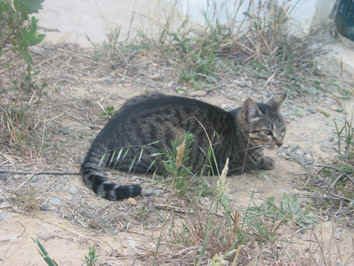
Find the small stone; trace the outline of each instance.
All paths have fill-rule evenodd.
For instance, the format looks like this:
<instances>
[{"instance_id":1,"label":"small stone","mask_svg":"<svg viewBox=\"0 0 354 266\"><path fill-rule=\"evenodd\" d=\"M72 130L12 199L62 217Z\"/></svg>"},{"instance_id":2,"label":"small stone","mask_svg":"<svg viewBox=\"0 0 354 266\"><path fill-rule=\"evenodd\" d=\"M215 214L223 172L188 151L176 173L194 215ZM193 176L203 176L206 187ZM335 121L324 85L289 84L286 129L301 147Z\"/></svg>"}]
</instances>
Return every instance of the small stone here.
<instances>
[{"instance_id":1,"label":"small stone","mask_svg":"<svg viewBox=\"0 0 354 266\"><path fill-rule=\"evenodd\" d=\"M157 80L161 80L162 79L160 73L156 73L150 76L151 79L156 81Z\"/></svg>"},{"instance_id":2,"label":"small stone","mask_svg":"<svg viewBox=\"0 0 354 266\"><path fill-rule=\"evenodd\" d=\"M60 205L61 204L61 200L56 198L49 198L48 202L52 204L53 205Z\"/></svg>"},{"instance_id":3,"label":"small stone","mask_svg":"<svg viewBox=\"0 0 354 266\"><path fill-rule=\"evenodd\" d=\"M12 217L14 215L12 213L4 212L0 212L0 221L4 220L4 219Z\"/></svg>"},{"instance_id":4,"label":"small stone","mask_svg":"<svg viewBox=\"0 0 354 266\"><path fill-rule=\"evenodd\" d=\"M155 196L161 196L163 194L163 190L159 189L144 189L142 192L142 196L146 197Z\"/></svg>"},{"instance_id":5,"label":"small stone","mask_svg":"<svg viewBox=\"0 0 354 266\"><path fill-rule=\"evenodd\" d=\"M304 89L309 93L313 95L317 94L318 90L316 88L312 87L309 87Z\"/></svg>"},{"instance_id":6,"label":"small stone","mask_svg":"<svg viewBox=\"0 0 354 266\"><path fill-rule=\"evenodd\" d=\"M4 220L7 216L0 213L0 221Z\"/></svg>"},{"instance_id":7,"label":"small stone","mask_svg":"<svg viewBox=\"0 0 354 266\"><path fill-rule=\"evenodd\" d=\"M135 205L133 206L137 205L137 201L133 198L129 198L127 201L130 205Z\"/></svg>"},{"instance_id":8,"label":"small stone","mask_svg":"<svg viewBox=\"0 0 354 266\"><path fill-rule=\"evenodd\" d=\"M9 202L5 201L6 202L2 202L0 205L0 209L11 208L11 206Z\"/></svg>"},{"instance_id":9,"label":"small stone","mask_svg":"<svg viewBox=\"0 0 354 266\"><path fill-rule=\"evenodd\" d=\"M189 94L190 96L197 97L203 97L207 95L207 91L201 90L193 90L195 91L190 91Z\"/></svg>"},{"instance_id":10,"label":"small stone","mask_svg":"<svg viewBox=\"0 0 354 266\"><path fill-rule=\"evenodd\" d=\"M9 175L6 173L0 173L0 181L7 181Z\"/></svg>"},{"instance_id":11,"label":"small stone","mask_svg":"<svg viewBox=\"0 0 354 266\"><path fill-rule=\"evenodd\" d=\"M50 210L50 208L48 204L46 203L45 203L41 205L40 208L41 211L46 211Z\"/></svg>"},{"instance_id":12,"label":"small stone","mask_svg":"<svg viewBox=\"0 0 354 266\"><path fill-rule=\"evenodd\" d=\"M45 241L49 240L53 238L55 238L55 236L54 235L49 233L50 232L40 232L38 233L37 234L37 238L39 238L41 240Z\"/></svg>"},{"instance_id":13,"label":"small stone","mask_svg":"<svg viewBox=\"0 0 354 266\"><path fill-rule=\"evenodd\" d=\"M69 189L70 193L72 194L76 194L78 191L79 190L75 187L77 186L71 185Z\"/></svg>"},{"instance_id":14,"label":"small stone","mask_svg":"<svg viewBox=\"0 0 354 266\"><path fill-rule=\"evenodd\" d=\"M222 104L221 106L224 110L229 111L233 111L231 110L235 109L232 105L228 104Z\"/></svg>"}]
</instances>

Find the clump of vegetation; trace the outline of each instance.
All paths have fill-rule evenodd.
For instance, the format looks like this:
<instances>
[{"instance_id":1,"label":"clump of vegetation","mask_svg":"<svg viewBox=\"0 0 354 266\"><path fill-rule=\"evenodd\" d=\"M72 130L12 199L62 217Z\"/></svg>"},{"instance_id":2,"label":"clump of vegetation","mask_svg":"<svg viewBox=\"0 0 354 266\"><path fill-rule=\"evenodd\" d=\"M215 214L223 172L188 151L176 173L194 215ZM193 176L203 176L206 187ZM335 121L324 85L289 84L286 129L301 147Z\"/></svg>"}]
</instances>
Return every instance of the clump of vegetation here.
<instances>
[{"instance_id":1,"label":"clump of vegetation","mask_svg":"<svg viewBox=\"0 0 354 266\"><path fill-rule=\"evenodd\" d=\"M30 93L37 89L32 79L33 72L32 65L32 57L29 48L40 43L44 39L45 35L37 33L37 25L38 21L35 17L30 15L39 11L44 0L5 0L0 2L0 57L6 55L8 56L8 61L1 61L2 65L6 65L10 69L14 71L19 68L23 68L25 72L20 74L24 77L18 80L13 80L13 85L17 87L7 89L1 88L0 93L5 93L13 89L21 90L22 93Z\"/></svg>"},{"instance_id":2,"label":"clump of vegetation","mask_svg":"<svg viewBox=\"0 0 354 266\"><path fill-rule=\"evenodd\" d=\"M234 0L230 3L233 12L226 22L222 22L217 16L216 2L208 1L210 10L214 8L216 12L205 13L203 25L197 27L187 17L178 26L172 25L170 16L162 24L157 37L150 37L143 33L138 34L133 40L119 41L120 30L116 30L109 35L106 42L100 47L96 46L96 59L104 57L115 69L119 64L129 68L130 62L141 55L148 55L143 59L154 58L160 62L173 67L180 84L192 87L194 89L200 89L209 85L217 85L218 81L230 76L240 76L252 82L253 87L266 87L270 86L289 90L295 94L309 92L306 88L311 87L315 91L322 88L322 84L316 76L318 72L314 58L321 50L320 48L312 49L312 41L309 36L297 37L291 34L288 28L290 16L295 3L291 1L281 4L276 1L254 1Z\"/></svg>"},{"instance_id":3,"label":"clump of vegetation","mask_svg":"<svg viewBox=\"0 0 354 266\"><path fill-rule=\"evenodd\" d=\"M48 266L57 266L59 265L55 260L50 257L48 252L46 249L38 239L35 239L34 242L38 247L38 250L41 256L45 262ZM88 256L87 254L84 259L85 263L86 266L93 266L97 265L98 255L97 255L95 246L93 246L89 248Z\"/></svg>"},{"instance_id":4,"label":"clump of vegetation","mask_svg":"<svg viewBox=\"0 0 354 266\"><path fill-rule=\"evenodd\" d=\"M50 257L48 252L44 246L41 243L38 239L32 241L38 246L38 250L41 256L45 262L48 266L58 266L58 265L55 260Z\"/></svg>"},{"instance_id":5,"label":"clump of vegetation","mask_svg":"<svg viewBox=\"0 0 354 266\"><path fill-rule=\"evenodd\" d=\"M164 167L170 178L172 178L172 184L177 194L184 197L190 196L194 199L195 196L199 197L212 193L208 185L204 179L200 178L199 174L203 175L204 172L200 173L193 173L191 167L188 166L188 163L191 150L191 145L193 142L193 134L186 132L181 136L171 142L170 150L169 148L164 155L166 156L166 160L164 162ZM211 163L207 161L203 168L207 170L211 168ZM209 147L209 154L211 153L210 151L213 147ZM165 182L170 182L169 180Z\"/></svg>"},{"instance_id":6,"label":"clump of vegetation","mask_svg":"<svg viewBox=\"0 0 354 266\"><path fill-rule=\"evenodd\" d=\"M29 48L39 43L44 39L44 35L37 32L37 19L30 15L37 12L41 7L43 0L5 0L0 2L0 69L7 70L9 79L4 79L0 80L0 95L2 95L0 102L0 133L3 137L6 143L21 148L25 145L32 142L32 138L35 134L34 131L38 128L40 124L33 112L33 105L39 100L43 93L44 85L37 85L33 78L36 73L32 67L33 63L31 53ZM36 147L38 143L34 143L32 146Z\"/></svg>"},{"instance_id":7,"label":"clump of vegetation","mask_svg":"<svg viewBox=\"0 0 354 266\"><path fill-rule=\"evenodd\" d=\"M352 113L352 117L350 118L347 117L342 125L339 125L335 120L334 123L335 129L337 137L337 151L341 159L345 160L346 161L350 161L354 160L354 128L353 121L354 117Z\"/></svg>"},{"instance_id":8,"label":"clump of vegetation","mask_svg":"<svg viewBox=\"0 0 354 266\"><path fill-rule=\"evenodd\" d=\"M166 253L162 251L155 252L155 262L162 263L173 260L183 261L183 265L247 265L255 254L253 253L254 246L267 247L275 246L278 241L282 241L282 233L285 226L293 226L297 229L303 230L313 225L317 219L300 205L299 201L295 195L286 195L285 193L279 203L275 203L274 198L268 198L263 203L257 204L252 204L246 209L242 211L233 210L228 205L224 205L227 201L224 192L211 201L208 211L195 205L193 213L184 219L180 225L171 224L169 248L175 252L171 253ZM262 254L256 254L261 258ZM179 254L178 258L174 254ZM224 204L220 204L222 200Z\"/></svg>"},{"instance_id":9,"label":"clump of vegetation","mask_svg":"<svg viewBox=\"0 0 354 266\"><path fill-rule=\"evenodd\" d=\"M343 123L334 122L334 126L337 137L337 160L331 164L325 165L318 165L319 169L316 173L311 176L310 181L311 186L315 192L313 196L315 206L321 210L325 216L333 217L346 223L348 221L353 220L354 202L354 138L353 117L349 118L347 117ZM347 226L354 227L353 223L349 222Z\"/></svg>"},{"instance_id":10,"label":"clump of vegetation","mask_svg":"<svg viewBox=\"0 0 354 266\"><path fill-rule=\"evenodd\" d=\"M98 255L97 255L95 246L93 246L89 248L89 251L87 256L85 256L85 262L87 266L93 266L97 265Z\"/></svg>"}]
</instances>

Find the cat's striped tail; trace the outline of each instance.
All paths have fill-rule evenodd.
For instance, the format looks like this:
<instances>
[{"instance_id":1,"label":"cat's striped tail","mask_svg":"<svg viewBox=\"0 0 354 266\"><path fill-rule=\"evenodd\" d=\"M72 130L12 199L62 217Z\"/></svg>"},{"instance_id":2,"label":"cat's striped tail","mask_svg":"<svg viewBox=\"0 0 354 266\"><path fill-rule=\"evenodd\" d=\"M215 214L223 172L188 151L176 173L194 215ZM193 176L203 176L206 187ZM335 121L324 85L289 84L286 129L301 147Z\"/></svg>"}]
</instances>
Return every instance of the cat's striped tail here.
<instances>
[{"instance_id":1,"label":"cat's striped tail","mask_svg":"<svg viewBox=\"0 0 354 266\"><path fill-rule=\"evenodd\" d=\"M105 177L104 173L104 169L107 159L104 159L105 155L105 149L96 145L92 145L85 158L81 166L80 172L84 182L87 186L91 189L99 196L109 200L121 200L136 196L141 195L141 187L136 184L120 185L110 181Z\"/></svg>"}]
</instances>

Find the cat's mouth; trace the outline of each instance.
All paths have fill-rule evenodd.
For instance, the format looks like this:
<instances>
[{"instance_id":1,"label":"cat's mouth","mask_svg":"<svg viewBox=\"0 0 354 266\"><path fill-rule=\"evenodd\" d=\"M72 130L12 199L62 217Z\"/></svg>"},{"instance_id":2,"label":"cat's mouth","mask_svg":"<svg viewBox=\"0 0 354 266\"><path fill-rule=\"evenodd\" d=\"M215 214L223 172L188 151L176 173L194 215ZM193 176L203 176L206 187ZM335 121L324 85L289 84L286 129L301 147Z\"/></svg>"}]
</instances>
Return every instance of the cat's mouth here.
<instances>
[{"instance_id":1,"label":"cat's mouth","mask_svg":"<svg viewBox=\"0 0 354 266\"><path fill-rule=\"evenodd\" d=\"M265 144L264 147L268 149L273 150L277 148L279 148L284 144L281 142L271 142L273 143Z\"/></svg>"}]
</instances>

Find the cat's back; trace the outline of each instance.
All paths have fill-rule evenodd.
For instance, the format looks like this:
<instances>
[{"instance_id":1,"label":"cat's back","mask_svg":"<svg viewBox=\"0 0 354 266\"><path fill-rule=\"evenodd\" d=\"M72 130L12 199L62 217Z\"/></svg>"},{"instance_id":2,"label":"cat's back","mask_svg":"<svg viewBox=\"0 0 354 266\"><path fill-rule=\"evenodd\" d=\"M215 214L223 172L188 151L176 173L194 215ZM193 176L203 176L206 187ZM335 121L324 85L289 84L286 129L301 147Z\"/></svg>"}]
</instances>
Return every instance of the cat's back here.
<instances>
[{"instance_id":1,"label":"cat's back","mask_svg":"<svg viewBox=\"0 0 354 266\"><path fill-rule=\"evenodd\" d=\"M222 118L227 119L232 119L232 114L216 106L195 99L178 96L158 94L138 96L126 102L117 113L113 116L112 120L128 120L141 119L140 123L153 118L164 117L170 119L176 119L181 121L193 117L203 119L211 119L215 118L220 119Z\"/></svg>"}]
</instances>

